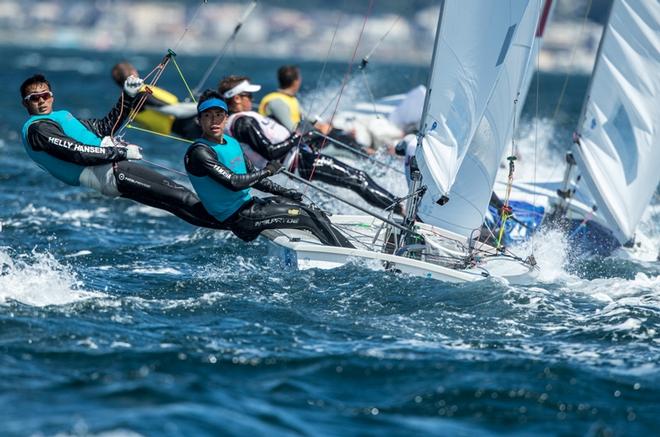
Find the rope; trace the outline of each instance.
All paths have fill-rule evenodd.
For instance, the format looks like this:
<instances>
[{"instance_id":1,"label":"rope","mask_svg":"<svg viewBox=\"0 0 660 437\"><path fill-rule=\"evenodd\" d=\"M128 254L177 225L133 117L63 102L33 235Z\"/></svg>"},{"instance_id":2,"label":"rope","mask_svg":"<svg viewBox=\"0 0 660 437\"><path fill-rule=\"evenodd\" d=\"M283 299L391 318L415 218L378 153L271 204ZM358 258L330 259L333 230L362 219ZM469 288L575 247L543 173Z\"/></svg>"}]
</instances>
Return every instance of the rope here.
<instances>
[{"instance_id":1,"label":"rope","mask_svg":"<svg viewBox=\"0 0 660 437\"><path fill-rule=\"evenodd\" d=\"M178 40L174 47L174 51L178 49L180 44L192 25L200 11L202 6L208 2L208 0L202 0L202 1L189 21L186 26L182 34Z\"/></svg>"},{"instance_id":2,"label":"rope","mask_svg":"<svg viewBox=\"0 0 660 437\"><path fill-rule=\"evenodd\" d=\"M589 0L585 14L583 18L582 23L579 34L579 38L575 39L575 43L572 50L570 59L569 64L569 68L567 69L565 78L560 95L559 99L555 108L552 118L553 122L558 114L558 113L566 91L569 79L569 75L573 69L574 60L578 45L578 41L579 41L584 31L588 17L592 4L592 0Z\"/></svg>"},{"instance_id":3,"label":"rope","mask_svg":"<svg viewBox=\"0 0 660 437\"><path fill-rule=\"evenodd\" d=\"M128 123L127 128L152 134L163 137L191 144L193 143L193 141L186 139L154 131L138 127Z\"/></svg>"},{"instance_id":4,"label":"rope","mask_svg":"<svg viewBox=\"0 0 660 437\"><path fill-rule=\"evenodd\" d=\"M347 72L344 77L339 93L334 110L331 116L329 122L331 126L335 115L338 109L339 104L344 91L345 87L352 72L353 63L356 57L358 48L366 26L369 16L371 12L374 0L370 0L368 9L364 19L362 27L355 46L351 60L348 66ZM315 173L316 165L314 164L310 173L309 181L311 181ZM321 150L325 145L328 140L324 138L320 146ZM321 154L318 152L317 156Z\"/></svg>"},{"instance_id":5,"label":"rope","mask_svg":"<svg viewBox=\"0 0 660 437\"><path fill-rule=\"evenodd\" d=\"M176 69L186 88L191 98L194 103L198 103L197 102L194 95L189 86L175 58L176 54L173 53L172 60Z\"/></svg>"},{"instance_id":6,"label":"rope","mask_svg":"<svg viewBox=\"0 0 660 437\"><path fill-rule=\"evenodd\" d=\"M171 168L160 164L155 163L155 162L143 159L140 161L150 165L169 171L173 173L187 177L188 175L185 173Z\"/></svg>"},{"instance_id":7,"label":"rope","mask_svg":"<svg viewBox=\"0 0 660 437\"><path fill-rule=\"evenodd\" d=\"M146 94L140 97L137 103L130 111L124 126L131 122L137 115L147 97ZM116 121L111 130L110 136L115 138L115 131L119 123L122 118L124 107L124 93L122 92L120 97L121 103L121 107L119 115ZM147 74L143 80L147 81L146 80L160 68L164 68L163 64L165 61L165 57L151 72ZM120 136L124 129L123 126L116 135ZM145 89L148 94L152 91L145 85Z\"/></svg>"},{"instance_id":8,"label":"rope","mask_svg":"<svg viewBox=\"0 0 660 437\"><path fill-rule=\"evenodd\" d=\"M154 86L160 78L165 68L169 63L174 52L168 49L168 53L164 57L160 64L155 67L145 78L145 82L153 73L154 77L150 83L144 87L145 92L143 92L136 105L135 104L124 123L117 133L118 136L122 135L128 124L132 123L144 105L148 97L152 92L149 86Z\"/></svg>"},{"instance_id":9,"label":"rope","mask_svg":"<svg viewBox=\"0 0 660 437\"><path fill-rule=\"evenodd\" d=\"M593 209L589 211L589 212L577 227L571 232L570 237L574 236L590 221L594 214L594 210Z\"/></svg>"},{"instance_id":10,"label":"rope","mask_svg":"<svg viewBox=\"0 0 660 437\"><path fill-rule=\"evenodd\" d=\"M500 223L501 223L496 245L496 249L501 250L501 244L504 234L507 220L512 215L512 211L509 202L512 189L515 166L514 162L517 160L516 153L515 133L516 131L516 119L518 99L520 94L518 91L516 98L514 99L512 136L511 141L511 155L507 159L509 162L509 168L504 206L502 207Z\"/></svg>"},{"instance_id":11,"label":"rope","mask_svg":"<svg viewBox=\"0 0 660 437\"><path fill-rule=\"evenodd\" d=\"M194 89L194 93L199 93L211 74L215 69L217 65L226 53L230 43L234 41L243 24L255 8L258 2L254 0L248 7L239 21L228 39L223 46L220 52L206 71Z\"/></svg>"}]
</instances>

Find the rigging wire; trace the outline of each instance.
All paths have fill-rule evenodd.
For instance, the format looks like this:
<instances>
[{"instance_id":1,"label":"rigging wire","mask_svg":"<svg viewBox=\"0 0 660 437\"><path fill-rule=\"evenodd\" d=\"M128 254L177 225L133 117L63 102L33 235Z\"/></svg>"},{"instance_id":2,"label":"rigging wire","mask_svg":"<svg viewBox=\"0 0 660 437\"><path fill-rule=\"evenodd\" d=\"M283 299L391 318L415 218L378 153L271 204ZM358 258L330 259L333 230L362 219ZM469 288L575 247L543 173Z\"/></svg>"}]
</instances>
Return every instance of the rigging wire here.
<instances>
[{"instance_id":1,"label":"rigging wire","mask_svg":"<svg viewBox=\"0 0 660 437\"><path fill-rule=\"evenodd\" d=\"M208 3L208 0L202 0L202 1L198 6L195 12L191 18L188 22L183 32L176 43L174 47L174 51L178 50L179 47L183 39L189 30L196 19L202 7L203 6Z\"/></svg>"},{"instance_id":2,"label":"rigging wire","mask_svg":"<svg viewBox=\"0 0 660 437\"><path fill-rule=\"evenodd\" d=\"M311 107L314 107L316 97L321 86L322 81L335 40L341 20L343 16L343 13L339 13L332 36L331 41L328 47L321 71L314 90L312 95L313 95L312 103ZM291 168L297 167L299 156L296 152ZM307 132L303 131L299 138L298 143L295 147L300 147L303 138ZM306 194L308 188L306 185L302 194ZM311 126L310 130L314 128Z\"/></svg>"},{"instance_id":3,"label":"rigging wire","mask_svg":"<svg viewBox=\"0 0 660 437\"><path fill-rule=\"evenodd\" d=\"M398 23L402 16L398 15L390 27L382 37L377 42L372 49L367 55L363 57L362 62L359 69L362 74L362 77L374 110L378 119L381 115L377 113L377 109L374 95L373 94L369 85L368 80L366 73L366 67L368 63L371 56L380 45L386 38Z\"/></svg>"},{"instance_id":4,"label":"rigging wire","mask_svg":"<svg viewBox=\"0 0 660 437\"><path fill-rule=\"evenodd\" d=\"M330 126L338 109L340 101L349 78L352 72L353 63L355 59L357 52L359 46L369 17L370 16L374 0L370 0L368 9L364 19L362 27L355 46L351 60L348 65L348 68L341 85L339 93L334 110L330 118L329 122ZM309 181L311 181L314 175L316 167L315 162L309 177ZM328 139L324 139L320 146L321 150L325 145ZM317 155L319 154L317 151Z\"/></svg>"},{"instance_id":5,"label":"rigging wire","mask_svg":"<svg viewBox=\"0 0 660 437\"><path fill-rule=\"evenodd\" d=\"M175 51L179 47L185 36L195 21L202 7L207 4L208 0L202 0L196 9L193 15L186 25L175 45L175 49L169 49L161 62L148 74L142 79L146 82L153 73L154 77L151 82L144 86L144 92L132 109L124 123L117 133L117 136L122 137L127 125L133 122L135 118L144 105L148 97L152 92L149 86L155 86L162 75L166 67L169 63L176 55ZM111 136L115 136L116 124L111 131ZM186 87L187 85L180 70L177 66ZM123 100L122 101L122 110L123 108ZM120 112L120 119L122 113Z\"/></svg>"},{"instance_id":6,"label":"rigging wire","mask_svg":"<svg viewBox=\"0 0 660 437\"><path fill-rule=\"evenodd\" d=\"M539 95L540 89L540 40L536 55L536 85L535 108L534 127L535 131L534 136L534 156L533 179L534 186L533 193L533 205L537 205L537 177L538 155L538 141L539 119L539 113L540 97ZM535 233L534 229L531 233L531 256L534 257L535 249L535 242L534 240L536 231Z\"/></svg>"},{"instance_id":7,"label":"rigging wire","mask_svg":"<svg viewBox=\"0 0 660 437\"><path fill-rule=\"evenodd\" d=\"M313 97L310 105L311 109L315 107L316 99L318 95L327 66L330 55L335 42L335 40L341 20L343 17L343 13L339 13L332 36L322 67L321 72L318 79L314 90L312 94Z\"/></svg>"},{"instance_id":8,"label":"rigging wire","mask_svg":"<svg viewBox=\"0 0 660 437\"><path fill-rule=\"evenodd\" d=\"M567 87L569 80L570 74L573 70L574 65L574 61L577 49L579 40L580 40L585 29L588 18L591 8L592 4L592 0L589 0L578 36L579 37L574 40L574 44L572 49L568 68L566 72L565 78L560 94L560 96L556 105L552 118L553 122L555 120L559 112Z\"/></svg>"},{"instance_id":9,"label":"rigging wire","mask_svg":"<svg viewBox=\"0 0 660 437\"><path fill-rule=\"evenodd\" d=\"M399 21L401 17L397 16L393 23L387 31L379 40L370 51L362 60L359 70L362 72L364 83L370 97L371 102L374 107L374 112L376 112L376 105L374 96L369 86L365 71L366 67L371 56L379 46L383 42ZM316 134L322 137L336 145L344 148L352 152L357 155L370 160L378 165L389 168L400 174L405 174L402 171L377 159L376 158L358 150L322 133L317 130ZM310 107L315 107L315 102L318 97L318 91L321 87L322 81L328 61L342 16L340 13L336 23L331 42L326 55L320 75L315 88L312 94L313 98ZM330 99L328 104L321 113L325 112L333 101L337 98L337 94Z\"/></svg>"},{"instance_id":10,"label":"rigging wire","mask_svg":"<svg viewBox=\"0 0 660 437\"><path fill-rule=\"evenodd\" d=\"M363 57L360 65L357 71L364 73L368 65L369 59L378 47L390 33L398 22L401 16L397 16L397 18L392 25L384 35L374 46L365 57ZM331 106L334 101L340 99L342 89L340 89L328 102L324 108L320 112L320 114L324 114ZM375 99L373 99L373 95L367 85L368 94L369 92L372 97L372 101L375 107ZM355 58L355 53L351 61L352 63Z\"/></svg>"},{"instance_id":11,"label":"rigging wire","mask_svg":"<svg viewBox=\"0 0 660 437\"><path fill-rule=\"evenodd\" d=\"M253 0L248 6L244 13L235 27L232 33L223 46L219 53L207 69L197 85L195 87L192 93L199 94L208 79L217 66L220 61L225 55L230 45L236 38L245 21L257 6L257 0Z\"/></svg>"},{"instance_id":12,"label":"rigging wire","mask_svg":"<svg viewBox=\"0 0 660 437\"><path fill-rule=\"evenodd\" d=\"M406 173L397 168L379 160L373 156L356 149L353 147L343 142L326 135L319 132L315 132L315 135L319 136L323 138L329 142L335 145L350 151L355 154L371 161L375 164L389 169L400 174L404 174Z\"/></svg>"}]
</instances>

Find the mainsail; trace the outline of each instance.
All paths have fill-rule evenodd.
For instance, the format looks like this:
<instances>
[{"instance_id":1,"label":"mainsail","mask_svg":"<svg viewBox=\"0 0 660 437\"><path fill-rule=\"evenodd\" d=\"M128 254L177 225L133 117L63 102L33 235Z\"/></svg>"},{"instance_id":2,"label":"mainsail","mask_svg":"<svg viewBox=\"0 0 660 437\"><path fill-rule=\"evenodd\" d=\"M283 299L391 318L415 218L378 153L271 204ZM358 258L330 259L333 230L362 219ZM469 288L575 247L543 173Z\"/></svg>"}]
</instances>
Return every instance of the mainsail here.
<instances>
[{"instance_id":1,"label":"mainsail","mask_svg":"<svg viewBox=\"0 0 660 437\"><path fill-rule=\"evenodd\" d=\"M575 147L574 155L588 188L595 200L598 214L604 217L615 237L623 244L633 236L634 231L660 180L658 165L660 161L660 2L643 0L615 0L603 35L581 119L578 125L579 142Z\"/></svg>"},{"instance_id":2,"label":"mainsail","mask_svg":"<svg viewBox=\"0 0 660 437\"><path fill-rule=\"evenodd\" d=\"M434 67L422 130L424 136L417 151L417 158L425 184L430 189L423 198L417 214L425 221L467 237L481 226L491 193L499 163L511 137L516 100L527 70L532 66L532 52L540 5L539 1L475 2L460 3L456 10L449 8L452 2L446 2L434 58ZM478 24L473 20L467 23L479 26L480 31L469 29L471 47L457 35L459 29L445 27L445 21L451 21L455 26L460 17L450 17L448 13L467 14L472 3L487 20ZM436 203L443 194L451 200L441 207ZM469 28L464 21L457 28ZM456 63L446 62L445 57ZM492 7L491 12L482 10Z\"/></svg>"}]
</instances>

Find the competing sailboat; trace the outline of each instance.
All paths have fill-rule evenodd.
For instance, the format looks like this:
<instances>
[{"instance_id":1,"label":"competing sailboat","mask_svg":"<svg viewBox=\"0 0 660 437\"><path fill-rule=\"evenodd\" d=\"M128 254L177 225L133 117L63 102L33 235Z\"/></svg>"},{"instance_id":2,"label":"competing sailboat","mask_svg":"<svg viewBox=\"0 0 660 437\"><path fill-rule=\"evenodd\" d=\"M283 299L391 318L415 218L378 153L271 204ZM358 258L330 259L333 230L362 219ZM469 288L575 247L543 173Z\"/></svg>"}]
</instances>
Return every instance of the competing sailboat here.
<instances>
[{"instance_id":1,"label":"competing sailboat","mask_svg":"<svg viewBox=\"0 0 660 437\"><path fill-rule=\"evenodd\" d=\"M403 223L395 223L390 218L363 216L333 216L332 221L353 242L355 249L324 246L303 231L276 230L263 232L279 248L286 262L299 268L329 268L341 265L352 259L375 260L389 268L416 275L457 282L476 280L493 275L521 281L530 280L534 275L534 267L520 258L479 242L477 238L490 197L496 171L512 130L516 99L529 64L539 12L538 2L523 0L488 2L477 0L447 0L442 2L431 71L424 107L417 158L422 182L413 185L406 207L408 214ZM455 204L449 213L442 212L443 208ZM418 214L426 223L414 222Z\"/></svg>"},{"instance_id":2,"label":"competing sailboat","mask_svg":"<svg viewBox=\"0 0 660 437\"><path fill-rule=\"evenodd\" d=\"M534 196L538 205L547 209L545 222L558 221L565 225L574 253L609 255L614 250L634 239L635 230L660 181L660 173L657 168L660 157L660 22L660 3L656 1L630 0L614 0L604 29L591 79L577 126L572 149L567 155L564 181L516 184L516 194L519 199L530 200Z\"/></svg>"}]
</instances>

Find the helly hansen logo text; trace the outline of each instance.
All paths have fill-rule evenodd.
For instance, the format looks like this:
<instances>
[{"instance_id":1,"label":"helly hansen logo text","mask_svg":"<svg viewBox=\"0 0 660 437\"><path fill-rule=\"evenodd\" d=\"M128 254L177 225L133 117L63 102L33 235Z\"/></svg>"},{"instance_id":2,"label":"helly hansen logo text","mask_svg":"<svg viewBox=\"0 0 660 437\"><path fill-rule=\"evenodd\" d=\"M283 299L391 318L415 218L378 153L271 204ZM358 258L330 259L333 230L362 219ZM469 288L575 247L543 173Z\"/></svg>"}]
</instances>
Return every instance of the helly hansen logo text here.
<instances>
[{"instance_id":1,"label":"helly hansen logo text","mask_svg":"<svg viewBox=\"0 0 660 437\"><path fill-rule=\"evenodd\" d=\"M52 144L78 152L101 154L105 153L104 148L100 147L90 146L83 145L78 143L54 137L49 137L48 141Z\"/></svg>"}]
</instances>

